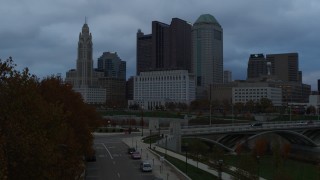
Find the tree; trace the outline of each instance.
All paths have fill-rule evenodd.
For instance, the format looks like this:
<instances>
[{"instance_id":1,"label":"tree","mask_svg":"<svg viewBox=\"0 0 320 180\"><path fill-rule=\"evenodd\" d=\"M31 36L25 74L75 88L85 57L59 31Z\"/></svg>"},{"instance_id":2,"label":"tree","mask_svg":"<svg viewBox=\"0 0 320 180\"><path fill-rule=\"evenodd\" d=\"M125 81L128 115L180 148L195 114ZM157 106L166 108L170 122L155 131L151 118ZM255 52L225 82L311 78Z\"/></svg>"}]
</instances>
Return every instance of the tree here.
<instances>
[{"instance_id":1,"label":"tree","mask_svg":"<svg viewBox=\"0 0 320 180\"><path fill-rule=\"evenodd\" d=\"M267 140L260 138L262 139L257 139L255 142L253 150L253 155L254 157L258 156L262 157L261 156L265 155L265 153L267 149Z\"/></svg>"},{"instance_id":2,"label":"tree","mask_svg":"<svg viewBox=\"0 0 320 180\"><path fill-rule=\"evenodd\" d=\"M83 171L82 158L85 154L92 153L92 137L91 132L98 124L99 117L96 113L95 110L83 103L81 96L73 91L70 86L62 83L61 79L54 77L48 78L40 82L36 76L30 74L27 68L21 72L16 70L12 58L5 61L0 61L0 157L0 179L73 179Z\"/></svg>"},{"instance_id":3,"label":"tree","mask_svg":"<svg viewBox=\"0 0 320 180\"><path fill-rule=\"evenodd\" d=\"M245 109L251 113L254 112L255 104L253 100L248 100L250 101L247 101L245 105Z\"/></svg>"}]
</instances>

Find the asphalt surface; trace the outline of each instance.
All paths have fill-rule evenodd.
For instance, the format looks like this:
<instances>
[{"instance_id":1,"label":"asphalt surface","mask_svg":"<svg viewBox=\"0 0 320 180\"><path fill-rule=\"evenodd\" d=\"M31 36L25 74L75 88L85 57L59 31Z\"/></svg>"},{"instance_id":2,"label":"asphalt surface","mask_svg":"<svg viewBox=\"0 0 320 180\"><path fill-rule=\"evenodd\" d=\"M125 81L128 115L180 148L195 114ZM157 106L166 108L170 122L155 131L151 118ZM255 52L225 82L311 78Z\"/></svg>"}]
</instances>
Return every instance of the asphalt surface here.
<instances>
[{"instance_id":1,"label":"asphalt surface","mask_svg":"<svg viewBox=\"0 0 320 180\"><path fill-rule=\"evenodd\" d=\"M96 162L87 162L86 167L86 180L129 180L152 180L156 178L152 173L148 172L141 172L140 168L139 168L141 160L133 160L128 153L128 146L124 143L122 141L123 138L128 138L134 135L119 134L117 135L113 135L95 136L94 143L94 148L96 152Z\"/></svg>"}]
</instances>

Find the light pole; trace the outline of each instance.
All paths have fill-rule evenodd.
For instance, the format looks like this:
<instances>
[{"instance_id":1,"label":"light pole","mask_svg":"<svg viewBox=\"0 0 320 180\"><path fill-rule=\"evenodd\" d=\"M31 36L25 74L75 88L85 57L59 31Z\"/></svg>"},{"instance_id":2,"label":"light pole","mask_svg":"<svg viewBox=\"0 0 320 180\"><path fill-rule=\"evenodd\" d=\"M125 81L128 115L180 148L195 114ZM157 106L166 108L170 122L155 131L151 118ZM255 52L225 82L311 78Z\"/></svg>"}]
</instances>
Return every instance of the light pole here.
<instances>
[{"instance_id":1,"label":"light pole","mask_svg":"<svg viewBox=\"0 0 320 180\"><path fill-rule=\"evenodd\" d=\"M211 118L212 111L211 113L212 109L211 111L212 106L211 97L211 84L210 86L210 97L209 95L210 99L209 97L210 101L210 105L209 103L210 109L210 116L209 114L210 127L212 125Z\"/></svg>"},{"instance_id":2,"label":"light pole","mask_svg":"<svg viewBox=\"0 0 320 180\"><path fill-rule=\"evenodd\" d=\"M258 155L255 157L257 158L258 170L258 179L260 176L260 166L259 168L260 164L259 166L260 162L260 156Z\"/></svg>"},{"instance_id":3,"label":"light pole","mask_svg":"<svg viewBox=\"0 0 320 180\"><path fill-rule=\"evenodd\" d=\"M151 138L152 130L150 129L149 141L150 143L150 150L151 148Z\"/></svg>"},{"instance_id":4,"label":"light pole","mask_svg":"<svg viewBox=\"0 0 320 180\"><path fill-rule=\"evenodd\" d=\"M143 115L143 108L144 108L142 105L141 110L141 127L142 131L141 136L143 136L143 128L144 124Z\"/></svg>"},{"instance_id":5,"label":"light pole","mask_svg":"<svg viewBox=\"0 0 320 180\"><path fill-rule=\"evenodd\" d=\"M165 135L166 141L165 156L166 158L167 156L167 139L168 135Z\"/></svg>"},{"instance_id":6,"label":"light pole","mask_svg":"<svg viewBox=\"0 0 320 180\"><path fill-rule=\"evenodd\" d=\"M218 162L219 170L219 179L222 180L222 170L223 160L220 159Z\"/></svg>"},{"instance_id":7,"label":"light pole","mask_svg":"<svg viewBox=\"0 0 320 180\"><path fill-rule=\"evenodd\" d=\"M187 175L187 164L188 166L187 159L187 155L188 147L188 143L185 143L185 151L186 155L185 153L186 158L185 171Z\"/></svg>"}]
</instances>

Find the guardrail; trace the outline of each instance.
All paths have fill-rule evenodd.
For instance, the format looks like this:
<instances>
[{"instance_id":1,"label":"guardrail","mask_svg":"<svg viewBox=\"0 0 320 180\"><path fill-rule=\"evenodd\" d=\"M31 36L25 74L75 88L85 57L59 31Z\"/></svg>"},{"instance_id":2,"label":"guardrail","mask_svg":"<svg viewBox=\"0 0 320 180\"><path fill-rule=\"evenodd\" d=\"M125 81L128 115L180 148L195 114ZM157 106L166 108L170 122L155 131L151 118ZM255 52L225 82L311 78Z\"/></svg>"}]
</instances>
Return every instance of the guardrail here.
<instances>
[{"instance_id":1,"label":"guardrail","mask_svg":"<svg viewBox=\"0 0 320 180\"><path fill-rule=\"evenodd\" d=\"M305 124L297 123L297 121L294 121L294 123L265 123L264 121L262 126L251 126L247 123L235 126L230 125L230 124L222 126L214 126L198 127L192 126L188 128L182 129L181 128L181 133L182 135L195 134L216 133L238 132L255 131L271 130L282 129L301 129L319 127L320 129L320 122L314 122L311 124Z\"/></svg>"}]
</instances>

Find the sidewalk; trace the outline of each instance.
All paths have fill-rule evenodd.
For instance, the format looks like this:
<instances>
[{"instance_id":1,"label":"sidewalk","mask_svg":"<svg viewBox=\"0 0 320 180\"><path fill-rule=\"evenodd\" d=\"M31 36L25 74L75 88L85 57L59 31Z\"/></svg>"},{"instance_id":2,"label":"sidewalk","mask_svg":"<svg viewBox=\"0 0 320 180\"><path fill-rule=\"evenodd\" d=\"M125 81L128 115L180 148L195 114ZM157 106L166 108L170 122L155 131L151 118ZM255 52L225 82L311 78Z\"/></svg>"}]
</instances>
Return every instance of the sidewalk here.
<instances>
[{"instance_id":1,"label":"sidewalk","mask_svg":"<svg viewBox=\"0 0 320 180\"><path fill-rule=\"evenodd\" d=\"M132 137L123 139L123 142L127 144L129 147L133 147L137 149L141 154L141 160L144 161L148 161L152 165L153 169L152 173L158 178L160 178L164 180L178 180L176 179L187 180L191 178L186 177L184 173L180 171L176 168L171 166L164 160L160 160L161 158L156 154L149 150L150 145L142 142L142 138L139 136L135 136L137 137ZM155 147L152 143L152 148ZM156 149L158 149L159 150L157 146Z\"/></svg>"},{"instance_id":2,"label":"sidewalk","mask_svg":"<svg viewBox=\"0 0 320 180\"><path fill-rule=\"evenodd\" d=\"M123 143L124 142L130 147L137 147L138 151L142 152L142 160L147 160L151 163L154 164L153 167L153 174L157 177L164 179L162 180L191 179L185 175L184 172L182 172L178 169L165 161L160 162L160 157L156 154L149 150L150 145L142 142L140 135L135 137L123 139ZM201 169L218 177L219 176L218 171L209 167L209 166L203 163L199 162L193 160L188 158L187 160L188 164L192 165ZM186 161L186 157L182 155L169 150L167 150L167 155L173 157L182 161ZM228 180L232 179L233 176L224 172L222 172L221 176L223 180ZM155 148L158 152L165 153L165 149L156 145L156 143L151 145L151 148ZM230 170L234 171L237 169L234 167L230 167ZM264 178L260 177L259 180L264 180Z\"/></svg>"}]
</instances>

